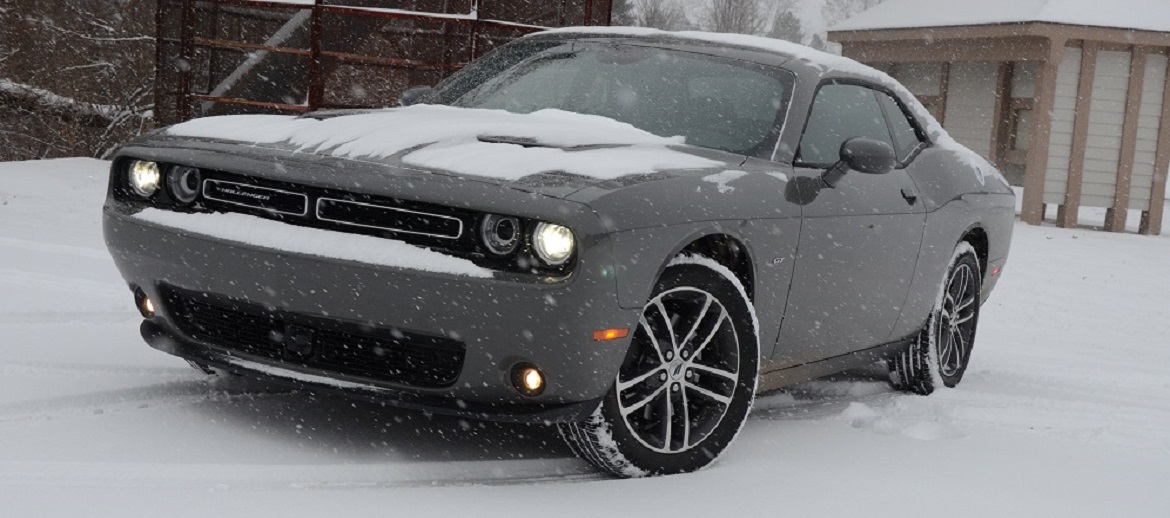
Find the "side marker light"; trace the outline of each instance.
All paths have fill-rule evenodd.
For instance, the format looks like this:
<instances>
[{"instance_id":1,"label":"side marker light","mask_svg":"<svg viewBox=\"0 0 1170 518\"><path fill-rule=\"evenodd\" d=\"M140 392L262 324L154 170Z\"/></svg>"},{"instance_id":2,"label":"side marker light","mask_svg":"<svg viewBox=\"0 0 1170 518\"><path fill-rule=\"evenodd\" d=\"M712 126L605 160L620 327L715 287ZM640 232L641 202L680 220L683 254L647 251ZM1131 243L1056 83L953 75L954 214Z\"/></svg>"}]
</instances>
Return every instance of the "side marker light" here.
<instances>
[{"instance_id":1,"label":"side marker light","mask_svg":"<svg viewBox=\"0 0 1170 518\"><path fill-rule=\"evenodd\" d=\"M627 337L629 333L629 328L614 328L612 329L607 329L594 331L593 336L593 341L608 341Z\"/></svg>"}]
</instances>

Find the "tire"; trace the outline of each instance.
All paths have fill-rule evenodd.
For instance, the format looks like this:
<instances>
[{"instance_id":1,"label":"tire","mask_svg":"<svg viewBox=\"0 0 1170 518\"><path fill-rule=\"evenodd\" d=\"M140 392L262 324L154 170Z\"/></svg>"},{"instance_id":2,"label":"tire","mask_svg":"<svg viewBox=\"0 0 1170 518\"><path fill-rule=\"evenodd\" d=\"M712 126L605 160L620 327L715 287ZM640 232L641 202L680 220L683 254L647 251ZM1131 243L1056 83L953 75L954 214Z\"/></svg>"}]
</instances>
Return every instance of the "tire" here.
<instances>
[{"instance_id":1,"label":"tire","mask_svg":"<svg viewBox=\"0 0 1170 518\"><path fill-rule=\"evenodd\" d=\"M935 306L915 340L907 349L890 361L891 382L895 388L927 396L941 386L953 388L960 382L967 368L974 343L980 309L979 299L982 288L981 269L974 249L964 241L956 249L937 297Z\"/></svg>"},{"instance_id":2,"label":"tire","mask_svg":"<svg viewBox=\"0 0 1170 518\"><path fill-rule=\"evenodd\" d=\"M598 408L585 422L560 424L560 433L576 454L602 470L621 477L638 477L693 472L710 464L731 444L744 424L753 401L758 374L759 352L755 312L742 286L729 270L708 258L685 256L673 260L659 279L641 317L620 372Z\"/></svg>"}]
</instances>

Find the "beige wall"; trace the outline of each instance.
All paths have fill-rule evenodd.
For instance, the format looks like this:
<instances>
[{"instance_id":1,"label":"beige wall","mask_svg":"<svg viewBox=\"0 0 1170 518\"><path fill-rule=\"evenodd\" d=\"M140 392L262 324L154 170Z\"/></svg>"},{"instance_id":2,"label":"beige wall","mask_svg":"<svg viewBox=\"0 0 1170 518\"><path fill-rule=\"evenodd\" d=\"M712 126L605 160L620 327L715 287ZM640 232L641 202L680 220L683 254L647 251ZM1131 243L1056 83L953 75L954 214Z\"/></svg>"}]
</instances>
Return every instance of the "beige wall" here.
<instances>
[{"instance_id":1,"label":"beige wall","mask_svg":"<svg viewBox=\"0 0 1170 518\"><path fill-rule=\"evenodd\" d=\"M1087 140L1085 147L1084 174L1081 201L1082 206L1113 207L1122 142L1122 135L1131 61L1131 52L1111 51L1099 51L1093 83Z\"/></svg>"},{"instance_id":2,"label":"beige wall","mask_svg":"<svg viewBox=\"0 0 1170 518\"><path fill-rule=\"evenodd\" d=\"M1136 138L1135 155L1132 176L1129 208L1141 210L1148 210L1150 206L1151 193L1160 126L1167 69L1167 59L1166 55L1152 54L1147 57L1145 76L1143 80L1142 97Z\"/></svg>"},{"instance_id":3,"label":"beige wall","mask_svg":"<svg viewBox=\"0 0 1170 518\"><path fill-rule=\"evenodd\" d=\"M954 139L985 157L991 157L992 134L996 125L995 117L996 89L998 74L998 64L989 62L958 62L951 65L944 126Z\"/></svg>"},{"instance_id":4,"label":"beige wall","mask_svg":"<svg viewBox=\"0 0 1170 518\"><path fill-rule=\"evenodd\" d=\"M1078 48L1067 48L1057 71L1052 122L1050 133L1049 154L1045 179L1045 190L1044 199L1045 203L1063 204L1066 191L1070 162L1078 87L1082 56L1082 50Z\"/></svg>"}]
</instances>

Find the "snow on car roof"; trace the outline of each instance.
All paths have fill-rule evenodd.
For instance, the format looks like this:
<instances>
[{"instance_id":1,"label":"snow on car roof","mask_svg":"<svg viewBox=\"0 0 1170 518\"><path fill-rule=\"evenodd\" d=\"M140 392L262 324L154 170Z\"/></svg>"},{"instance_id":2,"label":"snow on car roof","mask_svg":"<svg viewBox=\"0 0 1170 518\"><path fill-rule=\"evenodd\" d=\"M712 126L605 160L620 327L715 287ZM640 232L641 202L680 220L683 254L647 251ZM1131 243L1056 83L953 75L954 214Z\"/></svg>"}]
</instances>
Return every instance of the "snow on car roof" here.
<instances>
[{"instance_id":1,"label":"snow on car roof","mask_svg":"<svg viewBox=\"0 0 1170 518\"><path fill-rule=\"evenodd\" d=\"M781 54L803 61L822 69L830 68L844 72L867 76L871 76L878 71L853 60L787 41L750 35L693 31L665 31L651 28L583 26L553 29L535 34L574 34L619 37L671 38L723 45L748 48Z\"/></svg>"},{"instance_id":2,"label":"snow on car roof","mask_svg":"<svg viewBox=\"0 0 1170 518\"><path fill-rule=\"evenodd\" d=\"M1096 0L917 0L888 0L829 29L833 31L846 31L960 26L1038 22L1170 32L1170 7L1165 0L1115 0L1108 2Z\"/></svg>"}]
</instances>

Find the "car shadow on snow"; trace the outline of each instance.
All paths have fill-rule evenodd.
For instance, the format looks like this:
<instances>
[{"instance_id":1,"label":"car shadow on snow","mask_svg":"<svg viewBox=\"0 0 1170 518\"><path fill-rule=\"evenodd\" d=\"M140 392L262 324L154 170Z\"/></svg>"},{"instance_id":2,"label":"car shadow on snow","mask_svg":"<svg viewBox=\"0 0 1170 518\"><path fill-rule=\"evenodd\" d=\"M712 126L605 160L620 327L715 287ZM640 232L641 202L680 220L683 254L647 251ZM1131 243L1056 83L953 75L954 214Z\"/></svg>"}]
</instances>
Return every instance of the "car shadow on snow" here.
<instances>
[{"instance_id":1,"label":"car shadow on snow","mask_svg":"<svg viewBox=\"0 0 1170 518\"><path fill-rule=\"evenodd\" d=\"M573 454L561 440L555 428L550 426L479 421L400 408L387 404L334 395L267 385L257 381L237 379L217 381L216 390L242 391L254 397L224 399L217 404L200 406L198 410L223 423L235 424L241 432L261 434L269 440L285 441L336 455L340 461L371 462L383 459L400 461L406 459L423 462L508 460L570 458Z\"/></svg>"},{"instance_id":2,"label":"car shadow on snow","mask_svg":"<svg viewBox=\"0 0 1170 518\"><path fill-rule=\"evenodd\" d=\"M753 407L750 419L763 420L809 420L822 419L840 415L855 402L887 398L897 394L889 382L889 371L884 364L874 364L869 366L801 383L759 395Z\"/></svg>"},{"instance_id":3,"label":"car shadow on snow","mask_svg":"<svg viewBox=\"0 0 1170 518\"><path fill-rule=\"evenodd\" d=\"M194 409L221 424L235 426L239 433L262 436L264 440L281 441L336 458L338 462L373 464L380 462L456 462L546 460L550 479L590 471L583 462L576 460L553 426L488 422L440 415L336 395L289 389L249 380L233 379L214 382L211 390L234 394L234 397L210 398L208 404L196 405ZM876 366L803 383L761 395L757 400L750 419L754 421L798 420L821 419L838 415L854 401L886 396L891 392L884 367Z\"/></svg>"}]
</instances>

